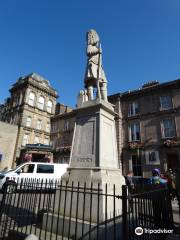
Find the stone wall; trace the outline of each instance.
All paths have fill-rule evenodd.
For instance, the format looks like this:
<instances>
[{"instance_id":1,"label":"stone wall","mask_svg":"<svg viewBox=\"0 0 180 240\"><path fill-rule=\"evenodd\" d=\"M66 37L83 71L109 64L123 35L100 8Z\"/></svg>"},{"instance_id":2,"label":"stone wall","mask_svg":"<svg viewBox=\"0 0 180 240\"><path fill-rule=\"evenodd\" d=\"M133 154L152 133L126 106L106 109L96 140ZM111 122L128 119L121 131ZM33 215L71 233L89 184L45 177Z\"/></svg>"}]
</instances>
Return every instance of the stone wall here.
<instances>
[{"instance_id":1,"label":"stone wall","mask_svg":"<svg viewBox=\"0 0 180 240\"><path fill-rule=\"evenodd\" d=\"M0 121L0 152L1 156L0 165L0 170L4 169L6 167L10 168L12 167L13 159L15 148L17 137L18 131L18 127L14 125L8 124Z\"/></svg>"}]
</instances>

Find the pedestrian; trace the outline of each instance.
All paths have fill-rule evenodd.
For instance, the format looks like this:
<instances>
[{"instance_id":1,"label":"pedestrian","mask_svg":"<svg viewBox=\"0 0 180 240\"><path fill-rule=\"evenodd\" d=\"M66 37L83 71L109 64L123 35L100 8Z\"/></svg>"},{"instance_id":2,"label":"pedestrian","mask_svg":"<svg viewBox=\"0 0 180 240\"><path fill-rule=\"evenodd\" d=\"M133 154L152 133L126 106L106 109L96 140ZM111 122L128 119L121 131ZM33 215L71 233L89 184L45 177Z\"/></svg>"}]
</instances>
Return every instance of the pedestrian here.
<instances>
[{"instance_id":1,"label":"pedestrian","mask_svg":"<svg viewBox=\"0 0 180 240\"><path fill-rule=\"evenodd\" d=\"M133 171L129 171L127 175L126 174L125 179L126 185L127 185L130 192L131 193L132 193L134 189L133 176L134 176Z\"/></svg>"},{"instance_id":2,"label":"pedestrian","mask_svg":"<svg viewBox=\"0 0 180 240\"><path fill-rule=\"evenodd\" d=\"M161 177L161 174L159 169L158 168L154 168L156 169L153 169L152 173L152 177L150 179L150 183L152 184L156 184L154 185L159 184L167 184L167 180Z\"/></svg>"}]
</instances>

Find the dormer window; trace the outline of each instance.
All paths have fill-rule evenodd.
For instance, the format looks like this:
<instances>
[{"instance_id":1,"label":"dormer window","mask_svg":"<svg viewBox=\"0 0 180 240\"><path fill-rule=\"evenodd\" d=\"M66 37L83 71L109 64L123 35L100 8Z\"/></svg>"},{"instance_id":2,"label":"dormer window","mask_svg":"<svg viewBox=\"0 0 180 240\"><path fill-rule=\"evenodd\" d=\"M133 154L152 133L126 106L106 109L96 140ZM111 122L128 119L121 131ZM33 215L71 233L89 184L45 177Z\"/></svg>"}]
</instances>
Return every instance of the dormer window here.
<instances>
[{"instance_id":1,"label":"dormer window","mask_svg":"<svg viewBox=\"0 0 180 240\"><path fill-rule=\"evenodd\" d=\"M131 102L129 105L129 114L127 115L131 116L135 115L139 113L139 105L137 101L133 101L135 102Z\"/></svg>"},{"instance_id":2,"label":"dormer window","mask_svg":"<svg viewBox=\"0 0 180 240\"><path fill-rule=\"evenodd\" d=\"M44 100L45 102L44 97L40 96L38 100L38 108L42 110L44 109Z\"/></svg>"},{"instance_id":3,"label":"dormer window","mask_svg":"<svg viewBox=\"0 0 180 240\"><path fill-rule=\"evenodd\" d=\"M160 96L160 109L162 110L171 109L172 107L172 100L170 96Z\"/></svg>"}]
</instances>

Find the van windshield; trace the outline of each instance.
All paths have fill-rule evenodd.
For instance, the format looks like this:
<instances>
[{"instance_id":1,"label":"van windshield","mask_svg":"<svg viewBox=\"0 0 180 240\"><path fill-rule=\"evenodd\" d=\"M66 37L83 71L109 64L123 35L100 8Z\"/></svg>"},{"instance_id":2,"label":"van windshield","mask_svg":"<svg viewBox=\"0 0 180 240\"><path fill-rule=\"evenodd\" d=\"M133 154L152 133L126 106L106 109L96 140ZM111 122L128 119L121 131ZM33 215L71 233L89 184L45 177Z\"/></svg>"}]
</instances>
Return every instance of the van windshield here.
<instances>
[{"instance_id":1,"label":"van windshield","mask_svg":"<svg viewBox=\"0 0 180 240\"><path fill-rule=\"evenodd\" d=\"M28 163L27 164L23 164L22 166L22 164L17 167L14 171L17 173L33 173L34 169L34 164Z\"/></svg>"},{"instance_id":2,"label":"van windshield","mask_svg":"<svg viewBox=\"0 0 180 240\"><path fill-rule=\"evenodd\" d=\"M15 171L21 167L24 163L23 163L19 165L15 168L10 171Z\"/></svg>"}]
</instances>

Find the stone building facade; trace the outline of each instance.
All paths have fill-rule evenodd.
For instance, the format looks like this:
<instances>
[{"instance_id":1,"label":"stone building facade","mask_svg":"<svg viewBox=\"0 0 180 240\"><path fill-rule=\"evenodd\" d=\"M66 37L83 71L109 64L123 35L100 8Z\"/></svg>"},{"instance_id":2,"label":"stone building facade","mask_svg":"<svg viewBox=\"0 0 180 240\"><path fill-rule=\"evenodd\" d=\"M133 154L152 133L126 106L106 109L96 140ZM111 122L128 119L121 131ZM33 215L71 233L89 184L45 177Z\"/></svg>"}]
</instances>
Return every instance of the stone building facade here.
<instances>
[{"instance_id":1,"label":"stone building facade","mask_svg":"<svg viewBox=\"0 0 180 240\"><path fill-rule=\"evenodd\" d=\"M50 119L54 115L55 111L57 92L52 88L47 80L37 74L33 73L24 77L20 77L10 90L11 96L6 105L6 118L2 120L18 126L18 136L15 155L14 163L18 164L24 160L29 161L52 161L52 156L50 144L50 130L51 126Z\"/></svg>"},{"instance_id":2,"label":"stone building facade","mask_svg":"<svg viewBox=\"0 0 180 240\"><path fill-rule=\"evenodd\" d=\"M53 151L54 162L59 163L69 163L69 159L70 155L72 142L74 129L75 121L75 113L71 107L65 106L61 104L57 104L56 112L55 116L51 118L51 139Z\"/></svg>"},{"instance_id":3,"label":"stone building facade","mask_svg":"<svg viewBox=\"0 0 180 240\"><path fill-rule=\"evenodd\" d=\"M117 127L118 145L122 152L123 171L125 175L129 170L133 170L134 174L138 176L142 176L146 177L150 176L153 168L160 168L162 172L164 172L169 169L176 169L180 167L180 80L173 81L160 84L157 82L152 82L144 85L141 89L113 95L109 97L110 101L115 104L116 108L121 109L119 113L121 121L120 127Z\"/></svg>"},{"instance_id":4,"label":"stone building facade","mask_svg":"<svg viewBox=\"0 0 180 240\"><path fill-rule=\"evenodd\" d=\"M180 167L180 80L176 80L160 84L156 81L143 85L140 89L112 95L107 98L114 105L117 115L115 119L116 121L116 130L118 149L119 163L123 168L123 174L126 174L132 170L136 176L140 176L149 177L153 168L160 168L164 172L170 168L175 169ZM52 141L54 151L62 152L54 154L56 161L60 162L65 160L69 161L70 151L65 149L71 147L72 142L74 123L75 125L75 112L74 111L67 113L62 113L52 118ZM68 131L64 131L67 120L70 123ZM65 157L62 156L66 152Z\"/></svg>"},{"instance_id":5,"label":"stone building facade","mask_svg":"<svg viewBox=\"0 0 180 240\"><path fill-rule=\"evenodd\" d=\"M0 170L7 168L9 169L12 168L12 160L14 155L18 132L18 126L10 124L0 121Z\"/></svg>"}]
</instances>

